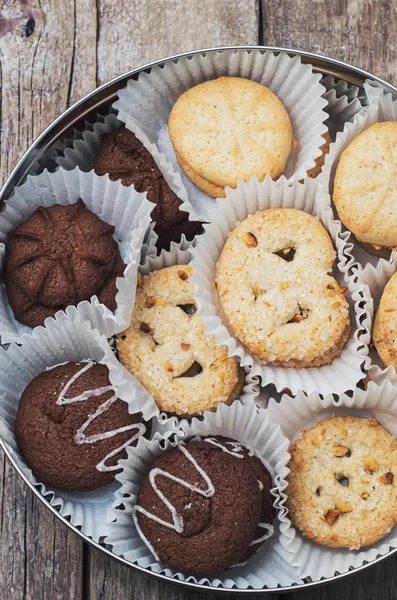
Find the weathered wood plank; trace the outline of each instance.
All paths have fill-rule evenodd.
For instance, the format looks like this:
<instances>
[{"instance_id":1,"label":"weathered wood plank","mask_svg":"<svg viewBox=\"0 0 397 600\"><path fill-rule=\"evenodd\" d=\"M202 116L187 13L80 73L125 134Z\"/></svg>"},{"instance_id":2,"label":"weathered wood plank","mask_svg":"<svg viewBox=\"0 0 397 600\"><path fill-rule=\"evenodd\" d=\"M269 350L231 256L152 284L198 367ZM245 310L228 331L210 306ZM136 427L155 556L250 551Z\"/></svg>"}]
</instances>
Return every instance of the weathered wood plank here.
<instances>
[{"instance_id":1,"label":"weathered wood plank","mask_svg":"<svg viewBox=\"0 0 397 600\"><path fill-rule=\"evenodd\" d=\"M0 2L0 184L12 169L21 155L46 126L72 102L96 86L96 9L95 0L51 0L32 1ZM1 452L0 457L0 595L3 600L28 600L33 599L80 600L82 596L82 542L53 516L26 487ZM92 11L93 19L86 18Z\"/></svg>"},{"instance_id":2,"label":"weathered wood plank","mask_svg":"<svg viewBox=\"0 0 397 600\"><path fill-rule=\"evenodd\" d=\"M262 0L263 30L263 44L268 45L281 46L320 53L352 64L369 71L394 84L397 84L397 47L396 43L397 7L395 2L388 0L328 0L324 2L320 0Z\"/></svg>"},{"instance_id":3,"label":"weathered wood plank","mask_svg":"<svg viewBox=\"0 0 397 600\"><path fill-rule=\"evenodd\" d=\"M83 544L77 535L73 533L45 508L19 477L1 451L0 460L0 471L2 475L0 486L0 595L2 600L28 600L32 599L59 600L82 600L82 562Z\"/></svg>"},{"instance_id":4,"label":"weathered wood plank","mask_svg":"<svg viewBox=\"0 0 397 600\"><path fill-rule=\"evenodd\" d=\"M95 0L41 0L21 0L14 2L4 2L0 4L0 113L1 121L0 144L0 182L10 172L20 156L40 133L72 102L95 88L96 60L95 46L96 42L96 13Z\"/></svg>"},{"instance_id":5,"label":"weathered wood plank","mask_svg":"<svg viewBox=\"0 0 397 600\"><path fill-rule=\"evenodd\" d=\"M397 557L390 557L378 565L362 572L358 573L334 583L328 584L318 588L307 589L303 591L280 596L280 600L331 600L335 599L342 600L396 600L396 577Z\"/></svg>"},{"instance_id":6,"label":"weathered wood plank","mask_svg":"<svg viewBox=\"0 0 397 600\"><path fill-rule=\"evenodd\" d=\"M200 48L238 44L256 44L258 40L258 25L257 2L253 0L216 0L202 0L198 2L194 0L163 0L159 2L143 2L139 0L99 0L99 29L97 55L98 65L98 83L103 83L113 77L147 62L181 52Z\"/></svg>"},{"instance_id":7,"label":"weathered wood plank","mask_svg":"<svg viewBox=\"0 0 397 600\"><path fill-rule=\"evenodd\" d=\"M131 600L157 600L168 598L172 600L209 600L220 600L233 597L223 593L212 593L209 597L208 592L204 591L187 589L177 584L160 581L152 577L136 572L108 558L97 550L90 548L88 552L89 558L88 562L89 570L89 594L86 600L113 600L117 598L131 598ZM244 600L256 600L257 595L248 593L244 595ZM266 600L276 600L280 597L276 594L268 594Z\"/></svg>"}]
</instances>

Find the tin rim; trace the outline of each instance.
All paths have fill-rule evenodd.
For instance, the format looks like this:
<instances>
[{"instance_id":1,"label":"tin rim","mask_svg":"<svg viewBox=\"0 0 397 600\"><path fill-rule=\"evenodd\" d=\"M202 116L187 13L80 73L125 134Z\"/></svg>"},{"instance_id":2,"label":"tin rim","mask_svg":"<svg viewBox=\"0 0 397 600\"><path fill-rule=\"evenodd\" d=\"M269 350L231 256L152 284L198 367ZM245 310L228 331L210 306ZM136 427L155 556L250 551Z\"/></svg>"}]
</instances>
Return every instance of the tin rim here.
<instances>
[{"instance_id":1,"label":"tin rim","mask_svg":"<svg viewBox=\"0 0 397 600\"><path fill-rule=\"evenodd\" d=\"M11 194L15 186L21 184L32 168L42 156L46 150L70 128L96 110L113 99L119 89L125 85L128 79L135 77L141 72L180 58L190 57L197 54L236 50L284 52L292 56L299 55L304 63L311 63L314 71L325 75L329 75L361 87L366 79L375 82L389 92L397 96L397 88L371 73L338 60L305 51L279 47L249 45L243 46L236 45L202 49L178 54L154 61L127 72L98 87L71 106L49 125L25 152L8 177L0 191L0 206ZM61 521L87 543L120 563L157 579L185 586L203 591L207 590L220 593L239 594L245 593L258 594L283 593L315 587L336 581L357 573L388 558L397 552L397 548L361 566L319 581L311 582L284 587L242 590L235 588L229 589L174 579L160 573L155 573L143 567L131 563L99 543L95 542L74 526L53 507L33 484L29 481L12 457L4 440L0 437L0 445L11 464L25 483L48 509Z\"/></svg>"}]
</instances>

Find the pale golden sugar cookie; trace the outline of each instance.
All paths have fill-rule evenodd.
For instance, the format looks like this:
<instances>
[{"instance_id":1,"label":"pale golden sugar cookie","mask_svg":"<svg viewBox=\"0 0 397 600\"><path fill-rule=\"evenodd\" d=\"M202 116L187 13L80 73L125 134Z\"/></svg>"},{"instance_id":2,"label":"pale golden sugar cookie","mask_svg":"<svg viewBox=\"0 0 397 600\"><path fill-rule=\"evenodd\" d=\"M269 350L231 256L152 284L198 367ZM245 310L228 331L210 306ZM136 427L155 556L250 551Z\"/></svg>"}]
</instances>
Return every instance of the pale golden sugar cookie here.
<instances>
[{"instance_id":1,"label":"pale golden sugar cookie","mask_svg":"<svg viewBox=\"0 0 397 600\"><path fill-rule=\"evenodd\" d=\"M393 365L397 371L397 273L395 273L388 282L383 292L375 320L373 332L373 341L380 357L385 366Z\"/></svg>"},{"instance_id":2,"label":"pale golden sugar cookie","mask_svg":"<svg viewBox=\"0 0 397 600\"><path fill-rule=\"evenodd\" d=\"M350 329L349 306L344 294L347 288L341 288L335 279L328 274L333 266L335 255L331 239L322 224L310 214L294 209L268 209L248 217L231 232L222 251L217 267L216 280L217 289L225 317L236 336L258 360L278 365L302 367L327 364L339 353L348 337Z\"/></svg>"},{"instance_id":3,"label":"pale golden sugar cookie","mask_svg":"<svg viewBox=\"0 0 397 600\"><path fill-rule=\"evenodd\" d=\"M195 178L198 185L203 184L202 179L222 188L226 186L236 187L238 178L247 182L253 174L261 182L267 174L276 179L283 171L293 145L292 127L289 116L283 104L271 90L255 82L243 78L233 77L222 77L218 79L207 81L190 89L180 96L173 107L169 119L169 135L181 165L187 165L186 174Z\"/></svg>"},{"instance_id":4,"label":"pale golden sugar cookie","mask_svg":"<svg viewBox=\"0 0 397 600\"><path fill-rule=\"evenodd\" d=\"M385 122L372 125L355 138L342 154L336 170L333 195L334 202L341 220L346 227L351 230L359 241L368 243L378 247L386 247L393 248L397 246L397 122Z\"/></svg>"},{"instance_id":5,"label":"pale golden sugar cookie","mask_svg":"<svg viewBox=\"0 0 397 600\"><path fill-rule=\"evenodd\" d=\"M321 136L325 139L324 144L320 147L321 151L320 156L315 159L315 166L307 172L307 177L314 178L320 174L325 161L325 157L329 152L331 142L331 138L328 131Z\"/></svg>"},{"instance_id":6,"label":"pale golden sugar cookie","mask_svg":"<svg viewBox=\"0 0 397 600\"><path fill-rule=\"evenodd\" d=\"M397 440L373 419L349 417L333 417L319 422L306 432L292 445L287 488L287 506L292 522L305 536L322 545L355 549L375 543L387 534L397 522Z\"/></svg>"},{"instance_id":7,"label":"pale golden sugar cookie","mask_svg":"<svg viewBox=\"0 0 397 600\"><path fill-rule=\"evenodd\" d=\"M205 192L205 193L214 198L224 198L226 195L224 188L212 183L200 176L192 170L186 162L182 159L178 153L176 153L177 162L191 181L199 188Z\"/></svg>"},{"instance_id":8,"label":"pale golden sugar cookie","mask_svg":"<svg viewBox=\"0 0 397 600\"><path fill-rule=\"evenodd\" d=\"M214 409L221 402L230 403L241 390L243 382L237 361L234 357L229 359L226 346L217 346L214 335L206 335L204 322L196 315L196 308L194 300L194 285L189 281L193 271L189 265L178 265L159 270L143 277L138 285L135 304L129 328L118 336L119 361L137 378L153 397L161 410L181 415L202 414L205 410Z\"/></svg>"}]
</instances>

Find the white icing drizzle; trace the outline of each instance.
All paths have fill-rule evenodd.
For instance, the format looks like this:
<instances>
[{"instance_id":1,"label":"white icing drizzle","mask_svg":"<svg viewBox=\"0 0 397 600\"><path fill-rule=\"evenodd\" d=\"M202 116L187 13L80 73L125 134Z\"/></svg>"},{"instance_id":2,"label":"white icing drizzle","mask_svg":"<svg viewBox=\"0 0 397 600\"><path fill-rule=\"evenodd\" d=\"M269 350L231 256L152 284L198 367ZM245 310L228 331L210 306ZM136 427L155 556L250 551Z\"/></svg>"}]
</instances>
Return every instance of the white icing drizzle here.
<instances>
[{"instance_id":1,"label":"white icing drizzle","mask_svg":"<svg viewBox=\"0 0 397 600\"><path fill-rule=\"evenodd\" d=\"M257 526L266 530L266 533L261 536L260 537L253 540L248 546L252 546L260 543L263 542L269 538L274 534L274 529L273 525L267 523L261 522L259 522Z\"/></svg>"},{"instance_id":2,"label":"white icing drizzle","mask_svg":"<svg viewBox=\"0 0 397 600\"><path fill-rule=\"evenodd\" d=\"M159 558L154 548L143 533L138 523L137 512L141 513L149 519L175 531L177 533L182 533L184 528L184 524L182 516L178 514L176 509L173 505L158 487L156 483L156 477L160 475L168 479L178 483L184 487L205 497L210 498L215 494L215 488L211 480L207 474L190 453L185 446L183 441L179 443L178 448L192 464L208 487L204 490L192 484L159 468L152 469L149 474L149 480L154 491L171 513L172 522L166 521L157 516L139 505L135 505L133 509L133 519L139 534L146 544L150 551L159 562ZM209 437L202 440L218 447L223 451L237 458L244 458L243 448L249 449L248 455L252 456L255 454L252 448L233 441L228 441L223 444L214 438ZM265 529L266 533L251 542L249 546L258 544L269 538L274 532L274 527L270 524L259 522L258 527ZM261 481L258 479L259 489L261 492L264 487ZM194 440L202 439L199 435ZM225 446L227 445L231 446L231 450Z\"/></svg>"},{"instance_id":3,"label":"white icing drizzle","mask_svg":"<svg viewBox=\"0 0 397 600\"><path fill-rule=\"evenodd\" d=\"M120 469L117 465L111 466L105 466L107 461L130 445L146 431L146 426L142 423L138 423L124 426L114 430L88 436L84 432L92 422L102 414L106 412L118 398L116 388L110 385L91 390L87 390L81 394L70 398L66 397L67 392L76 381L95 364L93 361L88 361L83 367L72 376L60 392L56 401L56 405L67 405L79 402L83 402L92 397L97 397L109 392L113 392L112 396L102 403L94 413L89 415L87 419L77 431L75 437L75 441L77 445L87 444L91 444L111 438L121 433L132 430L136 430L136 433L126 442L119 447L107 454L96 466L97 470L101 472L108 472Z\"/></svg>"}]
</instances>

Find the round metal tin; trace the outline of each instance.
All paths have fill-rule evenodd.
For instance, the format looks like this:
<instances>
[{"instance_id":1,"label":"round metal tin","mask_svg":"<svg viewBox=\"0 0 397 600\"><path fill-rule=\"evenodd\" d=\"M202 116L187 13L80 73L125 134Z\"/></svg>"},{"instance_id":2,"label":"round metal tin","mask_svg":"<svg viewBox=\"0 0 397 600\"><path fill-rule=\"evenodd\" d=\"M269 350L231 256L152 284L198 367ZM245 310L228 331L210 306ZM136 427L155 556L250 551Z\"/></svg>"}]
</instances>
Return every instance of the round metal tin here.
<instances>
[{"instance_id":1,"label":"round metal tin","mask_svg":"<svg viewBox=\"0 0 397 600\"><path fill-rule=\"evenodd\" d=\"M151 62L124 74L99 87L69 108L52 123L34 142L21 158L5 182L0 192L0 205L10 196L15 186L20 185L51 146L71 128L76 126L95 112L114 101L118 90L126 85L127 81L138 76L140 72L149 70L156 65L163 65L169 61L191 56L195 54L217 52L233 49L237 50L285 52L292 56L299 55L303 63L311 63L314 71L337 78L361 87L367 79L384 88L385 91L397 96L397 88L366 71L334 59L304 51L279 47L257 46L229 46L197 50L171 56L167 58ZM20 476L46 507L59 519L87 543L123 564L158 579L192 588L230 594L256 593L260 594L279 593L314 587L338 580L368 568L397 552L397 549L358 568L317 582L307 582L303 584L280 588L254 589L241 590L212 587L172 579L162 574L154 573L137 565L133 565L121 557L117 556L104 546L93 541L75 527L54 508L27 479L13 459L4 441L0 437L0 444L7 457Z\"/></svg>"}]
</instances>

